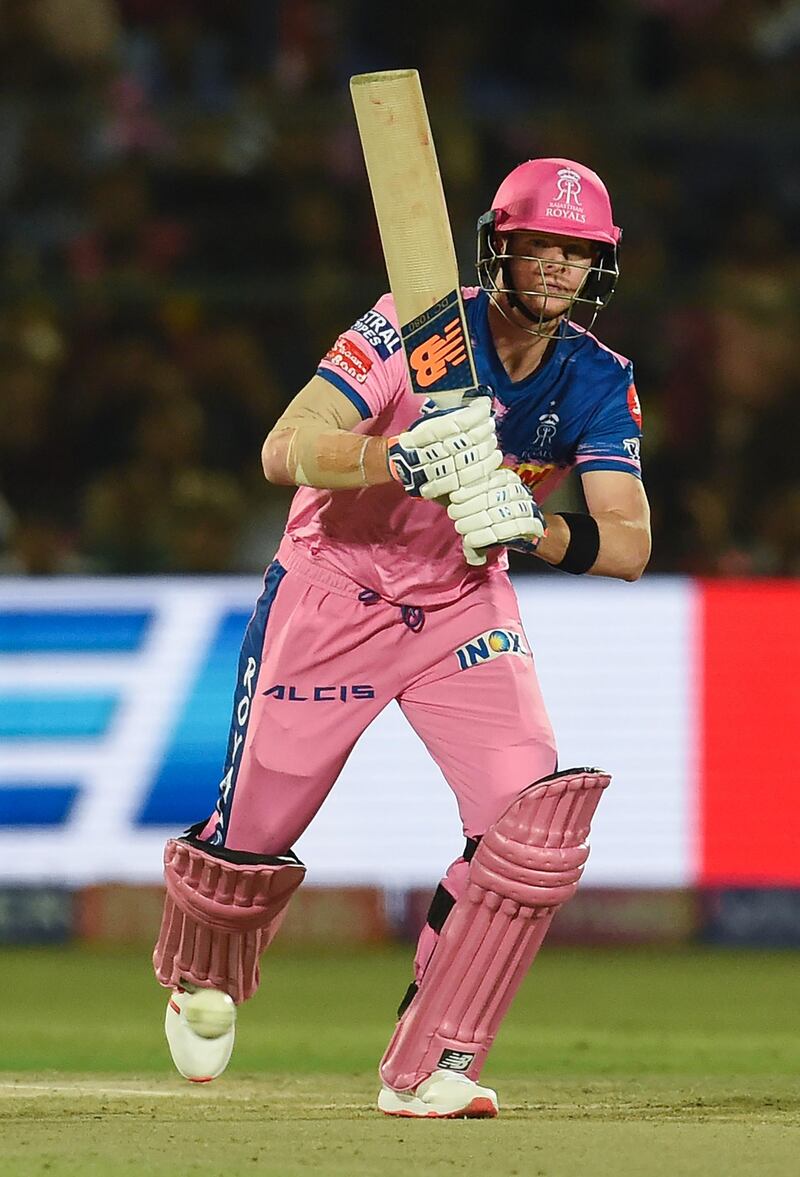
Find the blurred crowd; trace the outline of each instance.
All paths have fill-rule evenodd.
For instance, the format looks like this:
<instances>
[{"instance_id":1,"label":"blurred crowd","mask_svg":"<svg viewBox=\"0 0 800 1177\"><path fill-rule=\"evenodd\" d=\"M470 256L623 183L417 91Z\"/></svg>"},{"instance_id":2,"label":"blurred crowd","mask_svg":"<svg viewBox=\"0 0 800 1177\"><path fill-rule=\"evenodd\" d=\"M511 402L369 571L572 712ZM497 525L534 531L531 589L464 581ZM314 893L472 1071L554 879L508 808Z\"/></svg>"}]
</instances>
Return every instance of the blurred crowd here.
<instances>
[{"instance_id":1,"label":"blurred crowd","mask_svg":"<svg viewBox=\"0 0 800 1177\"><path fill-rule=\"evenodd\" d=\"M419 67L427 94L465 283L473 280L474 226L504 174L524 158L556 154L581 159L607 180L624 233L621 288L597 326L604 343L634 358L645 420L644 467L655 516L652 570L717 575L792 575L800 572L800 330L800 3L783 0L577 0L549 7L508 0L500 8L466 0L386 6L351 0L0 0L0 571L10 574L221 573L258 570L271 558L288 508L288 493L265 483L260 468L260 443L281 409L309 377L337 335L380 295L387 285L346 84L352 73L408 65Z\"/></svg>"}]
</instances>

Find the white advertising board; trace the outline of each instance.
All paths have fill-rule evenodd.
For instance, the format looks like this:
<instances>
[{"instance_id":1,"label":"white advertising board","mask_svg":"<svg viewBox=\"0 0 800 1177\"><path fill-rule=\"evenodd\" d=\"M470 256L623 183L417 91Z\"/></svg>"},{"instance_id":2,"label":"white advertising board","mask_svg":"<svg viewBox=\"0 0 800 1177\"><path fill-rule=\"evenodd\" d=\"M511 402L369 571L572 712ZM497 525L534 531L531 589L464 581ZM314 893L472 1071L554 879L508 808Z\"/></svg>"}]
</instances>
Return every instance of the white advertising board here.
<instances>
[{"instance_id":1,"label":"white advertising board","mask_svg":"<svg viewBox=\"0 0 800 1177\"><path fill-rule=\"evenodd\" d=\"M0 881L69 883L158 881L163 840L211 810L225 749L239 641L261 584L250 578L237 579L4 581L0 586ZM563 577L530 577L517 579L521 613L557 736L561 767L596 763L614 775L595 822L586 881L591 885L679 886L692 881L696 760L693 607L694 585L680 579L647 579L634 585ZM455 804L447 785L395 705L390 706L361 739L328 801L295 849L309 867L309 883L432 886L463 845Z\"/></svg>"}]
</instances>

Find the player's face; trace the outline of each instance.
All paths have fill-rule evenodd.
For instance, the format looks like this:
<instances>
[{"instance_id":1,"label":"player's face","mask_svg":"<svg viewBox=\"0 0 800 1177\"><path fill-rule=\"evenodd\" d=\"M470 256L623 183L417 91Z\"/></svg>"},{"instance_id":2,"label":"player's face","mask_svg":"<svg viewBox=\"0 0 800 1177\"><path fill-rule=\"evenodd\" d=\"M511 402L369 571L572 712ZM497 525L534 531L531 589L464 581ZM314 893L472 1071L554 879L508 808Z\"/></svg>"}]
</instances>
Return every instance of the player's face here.
<instances>
[{"instance_id":1,"label":"player's face","mask_svg":"<svg viewBox=\"0 0 800 1177\"><path fill-rule=\"evenodd\" d=\"M570 298L577 294L587 277L593 262L596 248L591 241L579 238L537 232L517 231L505 235L505 251L512 260L508 261L515 290L530 311L544 321L556 321L570 310Z\"/></svg>"}]
</instances>

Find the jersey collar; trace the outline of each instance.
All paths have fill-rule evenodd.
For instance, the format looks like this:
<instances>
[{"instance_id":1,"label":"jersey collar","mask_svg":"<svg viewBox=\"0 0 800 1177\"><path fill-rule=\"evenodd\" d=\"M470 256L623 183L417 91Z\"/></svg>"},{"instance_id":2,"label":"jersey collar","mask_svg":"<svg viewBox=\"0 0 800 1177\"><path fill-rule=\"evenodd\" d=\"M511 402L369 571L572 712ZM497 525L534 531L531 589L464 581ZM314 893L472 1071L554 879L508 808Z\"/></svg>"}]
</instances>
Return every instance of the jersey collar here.
<instances>
[{"instance_id":1,"label":"jersey collar","mask_svg":"<svg viewBox=\"0 0 800 1177\"><path fill-rule=\"evenodd\" d=\"M568 348L571 352L570 340L559 339L557 347L552 350L549 356L534 372L520 380L514 381L510 378L498 355L493 339L488 317L489 299L485 291L480 291L467 307L472 310L470 326L479 352L488 368L488 383L501 400L521 398L538 391L538 386L547 380L555 362L561 362L565 357L563 349ZM559 328L559 334L565 327L563 321Z\"/></svg>"}]
</instances>

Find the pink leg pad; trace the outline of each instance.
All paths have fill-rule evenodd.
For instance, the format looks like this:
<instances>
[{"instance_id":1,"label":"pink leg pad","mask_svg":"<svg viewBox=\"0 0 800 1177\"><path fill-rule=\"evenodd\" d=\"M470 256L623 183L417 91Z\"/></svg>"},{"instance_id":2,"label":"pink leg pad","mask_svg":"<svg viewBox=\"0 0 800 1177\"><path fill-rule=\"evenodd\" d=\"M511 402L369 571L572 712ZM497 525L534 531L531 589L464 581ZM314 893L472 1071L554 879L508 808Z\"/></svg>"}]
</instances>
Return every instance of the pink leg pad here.
<instances>
[{"instance_id":1,"label":"pink leg pad","mask_svg":"<svg viewBox=\"0 0 800 1177\"><path fill-rule=\"evenodd\" d=\"M399 1021L380 1066L381 1077L387 1085L399 1091L412 1090L437 1069L450 1069L477 1079L499 1027L515 993L537 953L557 909L575 893L589 852L586 842L593 813L611 777L597 769L574 769L543 780L524 790L483 837L471 862L466 888L448 916L414 999Z\"/></svg>"},{"instance_id":2,"label":"pink leg pad","mask_svg":"<svg viewBox=\"0 0 800 1177\"><path fill-rule=\"evenodd\" d=\"M161 928L153 957L156 975L161 984L175 989L183 982L225 990L237 1004L249 998L259 986L259 957L273 939L283 919L289 899L305 876L305 867L292 856L269 857L203 848L195 839L171 839L166 844L164 858L167 891Z\"/></svg>"}]
</instances>

